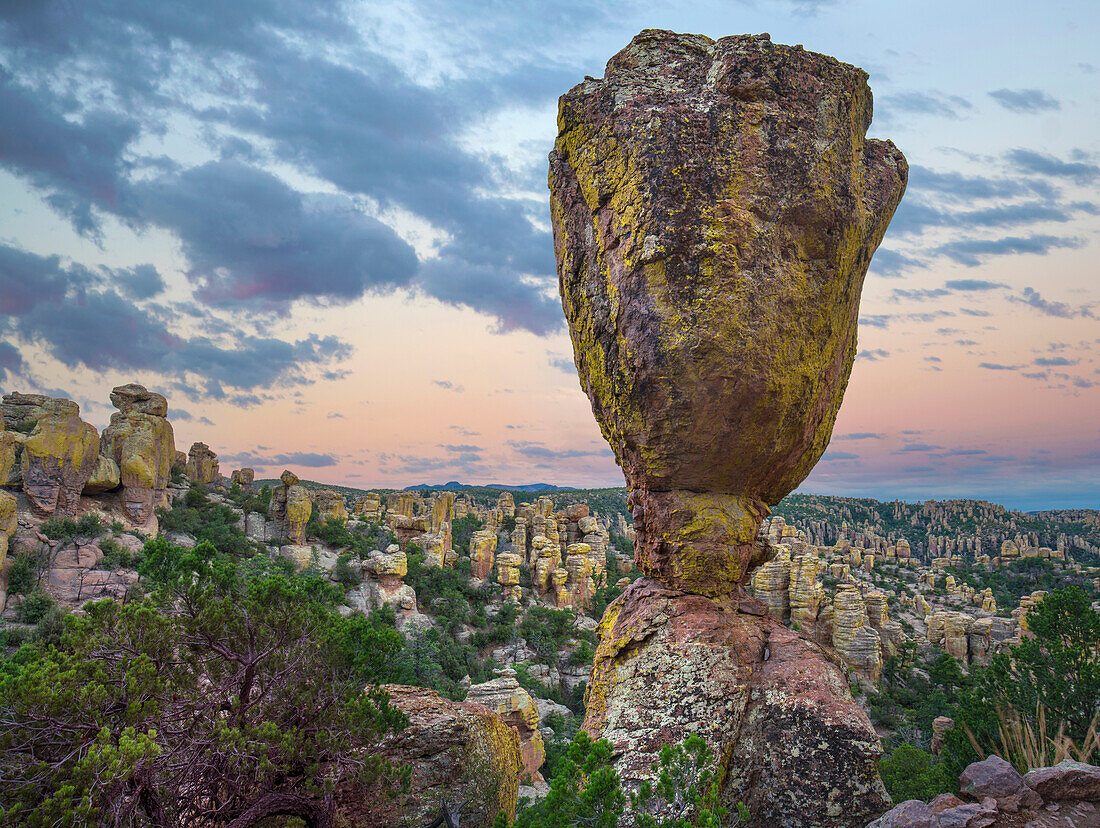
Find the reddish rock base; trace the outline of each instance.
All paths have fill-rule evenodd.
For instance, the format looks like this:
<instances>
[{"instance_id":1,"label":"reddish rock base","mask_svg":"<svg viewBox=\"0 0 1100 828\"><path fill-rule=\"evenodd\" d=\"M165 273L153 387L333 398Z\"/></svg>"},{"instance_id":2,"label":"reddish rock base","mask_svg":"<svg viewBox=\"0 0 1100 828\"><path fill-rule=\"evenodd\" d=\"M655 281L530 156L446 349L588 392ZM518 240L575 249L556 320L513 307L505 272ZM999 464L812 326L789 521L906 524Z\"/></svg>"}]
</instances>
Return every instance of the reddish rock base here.
<instances>
[{"instance_id":1,"label":"reddish rock base","mask_svg":"<svg viewBox=\"0 0 1100 828\"><path fill-rule=\"evenodd\" d=\"M629 790L653 775L650 769L662 745L679 742L693 732L705 739L719 759L725 803L745 802L751 812L750 827L861 826L890 804L876 770L881 747L868 718L852 699L843 673L822 648L768 618L762 604L740 593L719 600L672 589L645 577L635 582L608 608L598 630L601 636L586 700L588 713L583 727L594 737L608 738L616 750L618 772Z\"/></svg>"}]
</instances>

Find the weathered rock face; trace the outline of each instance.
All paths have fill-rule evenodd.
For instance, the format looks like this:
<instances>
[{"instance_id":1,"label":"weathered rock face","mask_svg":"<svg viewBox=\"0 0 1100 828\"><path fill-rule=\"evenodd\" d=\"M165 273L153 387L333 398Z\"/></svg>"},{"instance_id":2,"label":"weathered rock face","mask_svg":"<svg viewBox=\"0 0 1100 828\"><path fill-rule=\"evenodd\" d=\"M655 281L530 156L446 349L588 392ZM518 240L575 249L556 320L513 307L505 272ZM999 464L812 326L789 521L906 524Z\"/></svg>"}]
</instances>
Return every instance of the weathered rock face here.
<instances>
[{"instance_id":1,"label":"weathered rock face","mask_svg":"<svg viewBox=\"0 0 1100 828\"><path fill-rule=\"evenodd\" d=\"M123 505L128 517L137 524L145 524L153 514L155 508L166 503L166 491L176 453L173 428L167 419L168 404L165 397L135 383L114 388L109 399L120 410L112 414L110 425L104 430L100 444L100 453L116 465L118 478L114 485L123 485ZM96 469L109 475L111 469ZM89 485L106 485L108 481ZM92 477L97 480L101 477L97 474Z\"/></svg>"},{"instance_id":2,"label":"weathered rock face","mask_svg":"<svg viewBox=\"0 0 1100 828\"><path fill-rule=\"evenodd\" d=\"M607 609L588 691L585 729L614 743L619 773L629 788L653 777L651 767L661 746L698 732L714 749L725 802L745 801L755 827L860 825L890 802L875 769L881 746L866 716L852 700L842 673L821 648L775 621L743 591L753 569L775 554L758 535L767 510L803 480L826 448L856 352L856 323L863 277L905 187L908 165L891 143L865 140L872 105L865 72L828 57L771 43L767 36L710 38L647 29L608 62L604 79L588 79L560 98L557 139L550 160L551 213L561 294L582 386L631 489L636 563L645 574ZM792 620L816 630L824 596L816 557L800 555L790 563L787 587ZM531 553L536 592L564 589L560 548L535 522Z\"/></svg>"},{"instance_id":3,"label":"weathered rock face","mask_svg":"<svg viewBox=\"0 0 1100 828\"><path fill-rule=\"evenodd\" d=\"M255 478L255 471L251 468L247 467L235 470L231 474L230 481L230 485L236 485L246 489L253 485Z\"/></svg>"},{"instance_id":4,"label":"weathered rock face","mask_svg":"<svg viewBox=\"0 0 1100 828\"><path fill-rule=\"evenodd\" d=\"M51 399L43 395L13 392L3 396L0 411L3 415L5 427L12 430L27 431L40 419L46 414L46 403Z\"/></svg>"},{"instance_id":5,"label":"weathered rock face","mask_svg":"<svg viewBox=\"0 0 1100 828\"><path fill-rule=\"evenodd\" d=\"M833 645L844 662L874 682L878 680L883 661L880 637L869 627L866 605L859 589L854 583L840 583L834 598L833 613Z\"/></svg>"},{"instance_id":6,"label":"weathered rock face","mask_svg":"<svg viewBox=\"0 0 1100 828\"><path fill-rule=\"evenodd\" d=\"M382 688L391 696L391 704L409 716L409 724L401 731L386 738L379 753L392 762L412 768L409 790L392 799L358 787L342 786L337 789L337 807L350 825L375 828L402 828L426 824L439 815L440 803L444 798L452 809L464 801L469 804L462 810L462 824L489 825L500 810L514 818L521 763L518 734L500 716L480 704L453 702L428 689L388 684Z\"/></svg>"},{"instance_id":7,"label":"weathered rock face","mask_svg":"<svg viewBox=\"0 0 1100 828\"><path fill-rule=\"evenodd\" d=\"M486 580L490 575L492 571L497 544L497 537L495 533L487 530L480 530L472 534L470 541L470 554L472 565L471 576L479 580Z\"/></svg>"},{"instance_id":8,"label":"weathered rock face","mask_svg":"<svg viewBox=\"0 0 1100 828\"><path fill-rule=\"evenodd\" d=\"M101 454L98 458L92 474L84 488L83 494L88 495L100 494L117 488L121 483L121 473L117 463L111 457L106 457Z\"/></svg>"},{"instance_id":9,"label":"weathered rock face","mask_svg":"<svg viewBox=\"0 0 1100 828\"><path fill-rule=\"evenodd\" d=\"M318 513L318 520L323 524L329 520L334 520L342 525L346 525L348 520L348 514L343 496L333 490L322 490L314 493L313 501Z\"/></svg>"},{"instance_id":10,"label":"weathered rock face","mask_svg":"<svg viewBox=\"0 0 1100 828\"><path fill-rule=\"evenodd\" d=\"M220 478L219 466L216 454L211 450L209 446L201 442L194 442L189 450L186 466L186 472L192 483L202 485L210 485L216 483Z\"/></svg>"},{"instance_id":11,"label":"weathered rock face","mask_svg":"<svg viewBox=\"0 0 1100 828\"><path fill-rule=\"evenodd\" d=\"M541 779L539 771L545 760L545 747L539 728L540 715L535 701L519 684L512 669L504 669L498 678L481 684L471 686L465 701L481 704L500 715L505 723L516 728L520 738L520 749L523 766L520 774L529 774L534 778Z\"/></svg>"},{"instance_id":12,"label":"weathered rock face","mask_svg":"<svg viewBox=\"0 0 1100 828\"><path fill-rule=\"evenodd\" d=\"M44 515L58 514L76 516L80 495L91 476L98 458L99 435L94 427L79 419L79 405L71 400L46 398L42 406L45 413L38 419L33 431L24 441L21 456L23 488L34 510Z\"/></svg>"},{"instance_id":13,"label":"weathered rock face","mask_svg":"<svg viewBox=\"0 0 1100 828\"><path fill-rule=\"evenodd\" d=\"M25 435L4 429L3 420L0 420L0 487L12 487L17 486L22 483L20 456Z\"/></svg>"},{"instance_id":14,"label":"weathered rock face","mask_svg":"<svg viewBox=\"0 0 1100 828\"><path fill-rule=\"evenodd\" d=\"M647 29L609 61L603 80L586 80L561 98L559 132L550 160L551 211L562 296L582 385L632 490L638 564L646 573L700 594L723 595L745 580L756 559L755 537L763 515L807 475L827 445L856 351L856 321L863 276L905 187L908 165L892 143L864 139L872 108L865 72L825 56L746 35L718 40Z\"/></svg>"},{"instance_id":15,"label":"weathered rock face","mask_svg":"<svg viewBox=\"0 0 1100 828\"><path fill-rule=\"evenodd\" d=\"M723 800L745 802L752 814L751 826L814 826L861 825L890 804L875 767L882 748L865 713L851 700L842 671L828 659L821 648L767 617L764 606L749 598L713 599L676 590L644 577L633 583L608 609L599 625L600 638L586 700L585 730L610 740L620 757L616 767L628 788L652 777L651 767L662 745L675 743L695 732L707 741L720 759L719 778L724 778Z\"/></svg>"},{"instance_id":16,"label":"weathered rock face","mask_svg":"<svg viewBox=\"0 0 1100 828\"><path fill-rule=\"evenodd\" d=\"M768 607L771 617L782 623L788 620L790 613L790 602L789 591L791 571L791 557L789 548L781 545L773 559L759 567L752 575L752 585L756 596Z\"/></svg>"},{"instance_id":17,"label":"weathered rock face","mask_svg":"<svg viewBox=\"0 0 1100 828\"><path fill-rule=\"evenodd\" d=\"M281 483L273 489L270 505L270 515L275 524L275 534L277 539L293 546L304 546L307 526L312 513L312 502L309 491L305 486L301 485L298 477L289 471L284 471L280 477Z\"/></svg>"},{"instance_id":18,"label":"weathered rock face","mask_svg":"<svg viewBox=\"0 0 1100 828\"><path fill-rule=\"evenodd\" d=\"M5 491L0 491L0 570L4 565L8 550L9 540L18 528L17 515L17 502L15 496ZM4 602L0 601L0 610ZM3 583L6 587L6 576Z\"/></svg>"}]
</instances>

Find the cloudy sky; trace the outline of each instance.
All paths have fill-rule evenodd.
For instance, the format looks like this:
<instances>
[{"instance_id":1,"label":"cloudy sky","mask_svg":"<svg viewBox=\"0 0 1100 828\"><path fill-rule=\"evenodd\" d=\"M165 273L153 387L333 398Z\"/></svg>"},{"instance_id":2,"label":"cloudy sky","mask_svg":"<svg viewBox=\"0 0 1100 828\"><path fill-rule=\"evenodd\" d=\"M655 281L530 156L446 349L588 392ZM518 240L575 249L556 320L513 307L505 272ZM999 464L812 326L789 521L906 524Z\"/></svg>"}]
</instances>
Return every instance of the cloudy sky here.
<instances>
[{"instance_id":1,"label":"cloudy sky","mask_svg":"<svg viewBox=\"0 0 1100 828\"><path fill-rule=\"evenodd\" d=\"M99 428L110 419L109 388L134 379L167 394L180 447L202 439L221 455L223 470L247 464L268 475L289 467L314 480L394 487L445 481L621 485L622 480L579 388L557 293L545 178L559 95L602 65L641 28L660 27L715 36L751 32L830 54L867 69L876 101L872 136L893 138L912 164L909 190L866 279L860 329L860 354L830 448L802 490L883 498L982 497L1025 508L1100 505L1100 52L1100 11L1093 0L1076 2L823 0L636 2L418 0L336 3L290 0L0 2L0 388L70 396Z\"/></svg>"}]
</instances>

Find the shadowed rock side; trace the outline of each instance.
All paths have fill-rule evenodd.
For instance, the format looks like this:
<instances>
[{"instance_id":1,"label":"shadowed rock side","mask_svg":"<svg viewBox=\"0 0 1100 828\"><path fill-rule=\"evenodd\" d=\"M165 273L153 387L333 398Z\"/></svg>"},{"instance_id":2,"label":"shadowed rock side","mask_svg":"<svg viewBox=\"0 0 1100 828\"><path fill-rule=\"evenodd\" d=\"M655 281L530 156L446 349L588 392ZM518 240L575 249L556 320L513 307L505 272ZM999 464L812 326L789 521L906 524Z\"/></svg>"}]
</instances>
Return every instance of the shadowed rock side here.
<instances>
[{"instance_id":1,"label":"shadowed rock side","mask_svg":"<svg viewBox=\"0 0 1100 828\"><path fill-rule=\"evenodd\" d=\"M111 415L111 421L101 436L99 476L93 475L94 484L90 481L88 491L104 491L121 484L123 488L123 506L128 517L137 525L145 524L153 515L156 508L167 503L166 490L171 474L171 467L176 454L173 429L167 418L168 406L166 397L134 383L113 388L110 400L119 410ZM101 466L114 464L114 479L98 482L104 475Z\"/></svg>"},{"instance_id":2,"label":"shadowed rock side","mask_svg":"<svg viewBox=\"0 0 1100 828\"><path fill-rule=\"evenodd\" d=\"M22 444L21 465L23 488L33 509L41 515L48 516L55 514L72 517L78 513L80 495L95 469L98 459L99 435L95 428L79 419L79 405L71 400L44 398L41 417L37 421L32 432Z\"/></svg>"},{"instance_id":3,"label":"shadowed rock side","mask_svg":"<svg viewBox=\"0 0 1100 828\"><path fill-rule=\"evenodd\" d=\"M804 479L826 448L853 362L859 300L865 272L904 190L908 165L892 143L864 140L873 107L864 72L829 57L771 43L767 35L709 38L647 29L608 62L604 79L587 79L560 99L557 138L550 160L551 211L562 299L582 386L631 488L636 562L645 575L609 607L600 625L600 640L587 696L586 731L611 740L628 788L650 778L659 747L697 732L715 749L724 800L748 804L754 826L860 826L890 803L876 769L881 747L868 719L851 698L843 673L820 646L785 628L743 590L752 570L776 553L758 533L772 506ZM794 606L803 597L793 572L772 586ZM852 651L867 643L853 632Z\"/></svg>"},{"instance_id":4,"label":"shadowed rock side","mask_svg":"<svg viewBox=\"0 0 1100 828\"><path fill-rule=\"evenodd\" d=\"M560 98L557 137L550 161L551 212L562 297L582 386L632 489L639 565L647 574L704 594L721 595L744 580L754 561L753 539L767 510L806 477L827 445L854 358L859 297L866 269L904 190L908 165L892 143L864 139L873 107L865 72L831 58L747 35L719 39L647 29L608 62L604 79L588 79Z\"/></svg>"}]
</instances>

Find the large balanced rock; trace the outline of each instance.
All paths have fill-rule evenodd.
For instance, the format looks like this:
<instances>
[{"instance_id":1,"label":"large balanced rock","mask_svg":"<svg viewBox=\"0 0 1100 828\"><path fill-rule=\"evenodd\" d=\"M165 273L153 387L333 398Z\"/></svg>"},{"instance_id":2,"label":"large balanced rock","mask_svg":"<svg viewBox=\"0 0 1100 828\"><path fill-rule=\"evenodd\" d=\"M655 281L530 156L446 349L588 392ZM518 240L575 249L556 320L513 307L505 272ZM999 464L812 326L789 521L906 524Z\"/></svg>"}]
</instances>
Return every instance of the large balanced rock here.
<instances>
[{"instance_id":1,"label":"large balanced rock","mask_svg":"<svg viewBox=\"0 0 1100 828\"><path fill-rule=\"evenodd\" d=\"M864 275L904 189L908 165L892 143L865 140L872 108L865 72L831 58L750 36L710 38L647 29L608 62L604 79L587 79L560 99L556 145L550 156L551 213L561 294L582 386L631 489L636 561L643 574L605 612L587 697L586 731L611 740L624 783L632 789L651 779L660 747L698 732L715 751L723 801L747 803L753 827L861 825L890 802L875 767L882 748L866 716L852 699L842 672L820 647L767 617L766 608L743 594L752 570L775 553L757 534L772 506L805 478L827 446L856 352L856 324ZM817 561L792 560L787 588L792 620L816 626L821 600ZM545 591L561 559L535 570L535 589Z\"/></svg>"},{"instance_id":2,"label":"large balanced rock","mask_svg":"<svg viewBox=\"0 0 1100 828\"><path fill-rule=\"evenodd\" d=\"M21 458L23 489L35 511L46 516L56 514L74 517L78 511L80 495L95 469L99 452L99 434L94 427L79 418L79 404L70 400L58 398L45 398L42 407L44 413L37 421L32 432L23 443Z\"/></svg>"},{"instance_id":3,"label":"large balanced rock","mask_svg":"<svg viewBox=\"0 0 1100 828\"><path fill-rule=\"evenodd\" d=\"M523 765L521 773L530 775L541 780L540 770L545 760L545 747L539 727L540 719L539 709L534 699L519 684L514 670L506 668L498 672L498 677L488 682L471 686L466 697L466 701L481 704L500 715L506 724L515 727L519 735L521 756Z\"/></svg>"},{"instance_id":4,"label":"large balanced rock","mask_svg":"<svg viewBox=\"0 0 1100 828\"><path fill-rule=\"evenodd\" d=\"M219 464L215 453L204 442L194 442L189 450L186 465L186 473L193 484L208 485L217 483L220 478Z\"/></svg>"},{"instance_id":5,"label":"large balanced rock","mask_svg":"<svg viewBox=\"0 0 1100 828\"><path fill-rule=\"evenodd\" d=\"M352 785L338 787L336 797L337 807L346 824L360 828L397 828L426 825L439 815L442 801L453 811L464 802L461 825L488 826L501 810L514 819L521 763L518 733L496 713L479 704L453 702L426 688L386 684L382 689L390 695L391 705L408 715L408 724L399 732L387 736L377 752L392 763L410 768L409 787L392 798L370 788Z\"/></svg>"},{"instance_id":6,"label":"large balanced rock","mask_svg":"<svg viewBox=\"0 0 1100 828\"><path fill-rule=\"evenodd\" d=\"M111 415L111 421L101 436L100 453L116 466L118 477L114 486L123 485L123 506L127 516L136 524L146 524L156 508L166 503L166 488L171 478L171 469L176 453L173 428L167 419L168 404L165 397L134 383L113 388L110 400L119 410ZM91 483L89 493L113 488L108 481ZM92 480L99 480L112 471L109 467L103 471L101 462Z\"/></svg>"},{"instance_id":7,"label":"large balanced rock","mask_svg":"<svg viewBox=\"0 0 1100 828\"><path fill-rule=\"evenodd\" d=\"M37 394L23 394L19 392L13 392L3 396L0 408L6 429L28 432L33 428L34 424L46 414L46 403L52 398Z\"/></svg>"},{"instance_id":8,"label":"large balanced rock","mask_svg":"<svg viewBox=\"0 0 1100 828\"><path fill-rule=\"evenodd\" d=\"M856 351L856 323L863 277L905 187L907 163L892 143L864 139L873 109L865 72L826 56L771 43L767 36L710 38L647 29L608 62L604 79L588 79L561 98L558 135L550 160L551 212L562 297L582 386L632 490L638 565L645 573L701 594L724 595L745 580L758 555L754 543L763 515L807 475L827 446Z\"/></svg>"}]
</instances>

